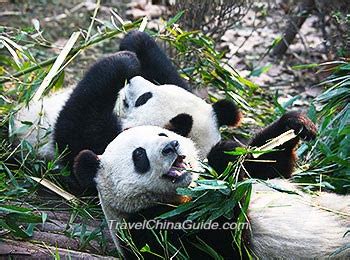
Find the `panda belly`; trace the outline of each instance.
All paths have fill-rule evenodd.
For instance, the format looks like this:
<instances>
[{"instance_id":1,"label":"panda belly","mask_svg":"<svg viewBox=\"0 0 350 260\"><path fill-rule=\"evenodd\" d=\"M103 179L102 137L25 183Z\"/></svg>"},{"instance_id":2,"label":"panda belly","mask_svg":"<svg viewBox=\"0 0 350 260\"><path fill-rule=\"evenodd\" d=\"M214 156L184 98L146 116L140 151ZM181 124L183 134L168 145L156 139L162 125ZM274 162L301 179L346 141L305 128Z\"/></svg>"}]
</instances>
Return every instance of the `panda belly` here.
<instances>
[{"instance_id":1,"label":"panda belly","mask_svg":"<svg viewBox=\"0 0 350 260\"><path fill-rule=\"evenodd\" d=\"M321 258L328 257L337 250L350 244L350 236L343 236L350 228L350 197L333 194L323 193L316 197L303 194L299 195L282 192L278 192L269 188L262 184L256 184L253 191L249 208L248 216L251 224L251 234L250 240L253 252L262 259L279 258L285 259L292 258ZM285 187L289 190L296 190L287 180L277 180L272 181L280 187ZM350 251L349 249L334 257L350 257Z\"/></svg>"},{"instance_id":2,"label":"panda belly","mask_svg":"<svg viewBox=\"0 0 350 260\"><path fill-rule=\"evenodd\" d=\"M54 157L54 152L53 137L52 133L59 113L73 90L69 88L42 99L36 102L31 101L27 107L23 107L17 114L15 118L14 125L15 131L18 131L17 136L18 140L26 140L34 147L38 149L39 156L44 158L51 159ZM33 124L25 131L20 131L18 130L25 125L21 123L25 121Z\"/></svg>"}]
</instances>

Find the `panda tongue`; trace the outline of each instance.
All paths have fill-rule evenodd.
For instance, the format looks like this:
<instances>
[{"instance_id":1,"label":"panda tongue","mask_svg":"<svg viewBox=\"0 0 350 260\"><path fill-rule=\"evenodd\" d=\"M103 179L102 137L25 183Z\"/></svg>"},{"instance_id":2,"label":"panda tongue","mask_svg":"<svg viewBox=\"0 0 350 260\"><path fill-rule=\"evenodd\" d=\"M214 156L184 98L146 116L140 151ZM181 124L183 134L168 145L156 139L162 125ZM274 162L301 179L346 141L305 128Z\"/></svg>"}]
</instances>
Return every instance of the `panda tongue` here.
<instances>
[{"instance_id":1,"label":"panda tongue","mask_svg":"<svg viewBox=\"0 0 350 260\"><path fill-rule=\"evenodd\" d=\"M170 177L178 178L179 177L182 175L182 171L181 173L179 170L172 168L168 171L167 175Z\"/></svg>"},{"instance_id":2,"label":"panda tongue","mask_svg":"<svg viewBox=\"0 0 350 260\"><path fill-rule=\"evenodd\" d=\"M183 170L186 168L186 164L183 161L183 159L186 157L184 156L179 156L175 161L170 169L167 174L168 176L176 178L181 176L184 172Z\"/></svg>"}]
</instances>

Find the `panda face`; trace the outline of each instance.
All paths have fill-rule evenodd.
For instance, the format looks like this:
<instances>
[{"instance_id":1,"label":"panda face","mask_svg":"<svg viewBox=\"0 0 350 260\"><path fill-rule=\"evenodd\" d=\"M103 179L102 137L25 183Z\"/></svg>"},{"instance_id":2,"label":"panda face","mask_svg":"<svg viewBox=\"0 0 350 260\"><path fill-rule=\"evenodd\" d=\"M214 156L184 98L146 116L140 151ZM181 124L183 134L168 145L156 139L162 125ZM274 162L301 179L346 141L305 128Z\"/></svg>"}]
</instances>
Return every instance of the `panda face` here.
<instances>
[{"instance_id":1,"label":"panda face","mask_svg":"<svg viewBox=\"0 0 350 260\"><path fill-rule=\"evenodd\" d=\"M164 85L158 86L139 76L131 79L129 84L120 91L117 106L122 123L123 129L144 125L151 125L160 126L187 137L194 141L198 149L201 159L204 159L211 148L214 145L220 140L220 135L216 116L212 106L208 104L203 100L189 92L181 88L174 85Z\"/></svg>"},{"instance_id":2,"label":"panda face","mask_svg":"<svg viewBox=\"0 0 350 260\"><path fill-rule=\"evenodd\" d=\"M129 83L120 91L117 103L118 101L120 112L119 114L122 118L126 118L133 111L144 106L147 102L151 100L153 96L154 84L146 80L139 76L138 76L131 79ZM146 105L149 106L149 104Z\"/></svg>"},{"instance_id":3,"label":"panda face","mask_svg":"<svg viewBox=\"0 0 350 260\"><path fill-rule=\"evenodd\" d=\"M99 191L102 196L108 197L112 196L112 198L106 200L115 203L114 207L126 212L133 211L147 206L152 203L170 201L176 196L176 189L179 187L186 187L199 177L197 173L200 169L197 152L192 141L162 128L153 126L142 126L129 129L123 132L109 144L105 151L100 157L100 168L97 174L96 180Z\"/></svg>"}]
</instances>

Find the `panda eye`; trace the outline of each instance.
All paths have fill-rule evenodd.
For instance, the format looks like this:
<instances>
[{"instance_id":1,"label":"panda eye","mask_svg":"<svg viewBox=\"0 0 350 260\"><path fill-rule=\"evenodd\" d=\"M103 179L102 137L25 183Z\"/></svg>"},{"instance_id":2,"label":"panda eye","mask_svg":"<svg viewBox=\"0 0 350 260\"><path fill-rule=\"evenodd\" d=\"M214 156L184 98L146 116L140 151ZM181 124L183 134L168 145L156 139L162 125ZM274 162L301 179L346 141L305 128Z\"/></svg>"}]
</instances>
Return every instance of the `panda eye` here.
<instances>
[{"instance_id":1,"label":"panda eye","mask_svg":"<svg viewBox=\"0 0 350 260\"><path fill-rule=\"evenodd\" d=\"M139 147L134 150L132 154L132 158L134 163L135 169L138 173L146 173L150 168L150 163L145 149L141 147Z\"/></svg>"},{"instance_id":2,"label":"panda eye","mask_svg":"<svg viewBox=\"0 0 350 260\"><path fill-rule=\"evenodd\" d=\"M135 107L137 107L143 105L153 96L151 92L147 92L145 93L140 96L139 97L136 101L135 103Z\"/></svg>"},{"instance_id":3,"label":"panda eye","mask_svg":"<svg viewBox=\"0 0 350 260\"><path fill-rule=\"evenodd\" d=\"M135 159L140 159L143 155L145 152L146 151L142 148L140 147L136 149L135 149L133 153L134 160Z\"/></svg>"},{"instance_id":4,"label":"panda eye","mask_svg":"<svg viewBox=\"0 0 350 260\"><path fill-rule=\"evenodd\" d=\"M157 135L167 137L169 136L164 133L160 133Z\"/></svg>"}]
</instances>

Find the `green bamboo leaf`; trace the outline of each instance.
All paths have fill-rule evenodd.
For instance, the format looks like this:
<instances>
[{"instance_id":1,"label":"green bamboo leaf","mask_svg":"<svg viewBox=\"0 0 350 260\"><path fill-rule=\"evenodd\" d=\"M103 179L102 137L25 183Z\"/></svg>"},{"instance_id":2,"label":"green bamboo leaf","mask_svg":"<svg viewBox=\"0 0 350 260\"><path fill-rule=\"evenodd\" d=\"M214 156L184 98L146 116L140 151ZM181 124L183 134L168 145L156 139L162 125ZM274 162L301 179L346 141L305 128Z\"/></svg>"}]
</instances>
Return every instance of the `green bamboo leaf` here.
<instances>
[{"instance_id":1,"label":"green bamboo leaf","mask_svg":"<svg viewBox=\"0 0 350 260\"><path fill-rule=\"evenodd\" d=\"M291 67L292 69L297 70L301 70L313 68L320 66L320 64L316 63L312 63L310 64L305 64L295 65Z\"/></svg>"},{"instance_id":2,"label":"green bamboo leaf","mask_svg":"<svg viewBox=\"0 0 350 260\"><path fill-rule=\"evenodd\" d=\"M25 213L29 213L33 210L26 208L13 205L0 205L0 211L1 211L5 213L17 213L21 214Z\"/></svg>"},{"instance_id":3,"label":"green bamboo leaf","mask_svg":"<svg viewBox=\"0 0 350 260\"><path fill-rule=\"evenodd\" d=\"M170 20L166 23L166 27L170 27L174 24L181 18L185 11L181 11L177 13L173 18L169 19Z\"/></svg>"},{"instance_id":4,"label":"green bamboo leaf","mask_svg":"<svg viewBox=\"0 0 350 260\"><path fill-rule=\"evenodd\" d=\"M268 65L257 68L250 72L249 76L252 77L258 77L262 74L268 72L272 66L272 64L268 64Z\"/></svg>"}]
</instances>

